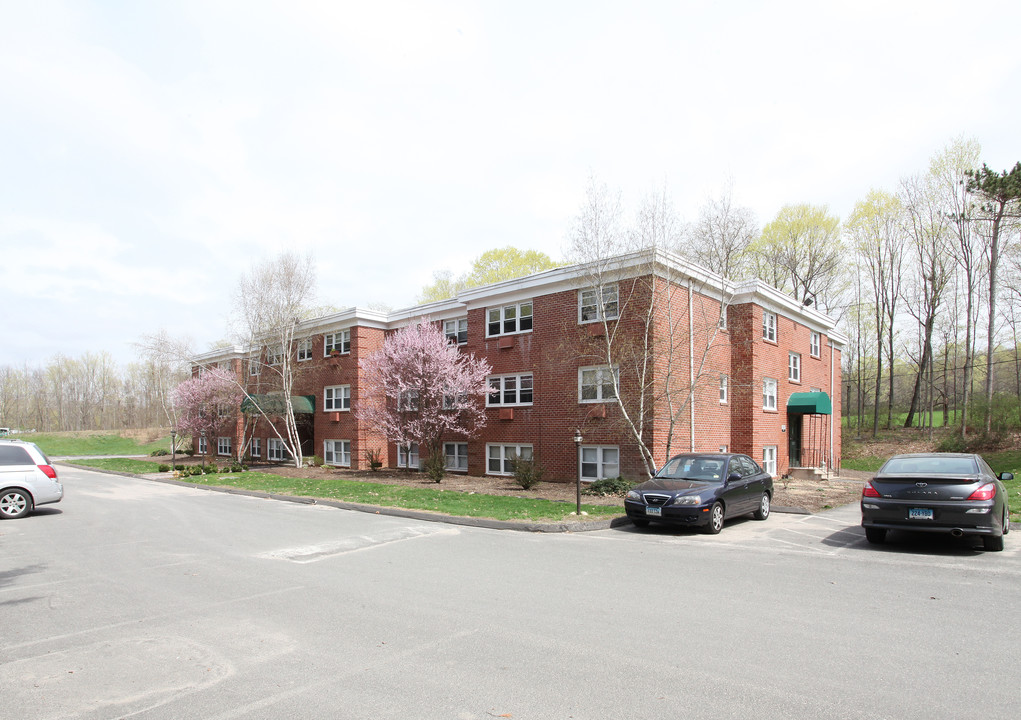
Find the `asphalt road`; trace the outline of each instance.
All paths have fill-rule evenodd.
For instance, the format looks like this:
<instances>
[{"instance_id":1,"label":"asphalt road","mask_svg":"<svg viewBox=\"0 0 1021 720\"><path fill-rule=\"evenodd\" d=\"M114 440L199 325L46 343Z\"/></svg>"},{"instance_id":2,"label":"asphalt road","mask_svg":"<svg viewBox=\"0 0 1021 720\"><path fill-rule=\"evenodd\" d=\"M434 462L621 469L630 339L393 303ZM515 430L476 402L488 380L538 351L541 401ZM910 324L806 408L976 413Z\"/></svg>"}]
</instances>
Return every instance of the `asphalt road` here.
<instances>
[{"instance_id":1,"label":"asphalt road","mask_svg":"<svg viewBox=\"0 0 1021 720\"><path fill-rule=\"evenodd\" d=\"M630 528L552 535L469 528L184 488L96 472L60 468L66 499L22 520L0 522L0 718L203 718L661 718L1014 718L1019 714L1018 590L1021 585L1021 533L1009 536L1003 553L984 553L972 542L948 539L929 545L908 537L877 550L866 545L854 506L813 516L774 515L765 522L735 520L718 536Z\"/></svg>"}]
</instances>

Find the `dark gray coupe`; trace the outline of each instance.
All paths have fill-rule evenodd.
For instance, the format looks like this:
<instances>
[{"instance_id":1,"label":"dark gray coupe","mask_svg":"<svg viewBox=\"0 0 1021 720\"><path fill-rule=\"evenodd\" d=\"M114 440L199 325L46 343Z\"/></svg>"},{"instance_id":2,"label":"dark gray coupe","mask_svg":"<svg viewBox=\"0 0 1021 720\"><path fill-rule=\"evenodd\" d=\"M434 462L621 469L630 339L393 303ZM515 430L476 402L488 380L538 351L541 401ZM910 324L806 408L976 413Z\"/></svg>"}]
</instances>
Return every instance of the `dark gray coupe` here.
<instances>
[{"instance_id":1,"label":"dark gray coupe","mask_svg":"<svg viewBox=\"0 0 1021 720\"><path fill-rule=\"evenodd\" d=\"M901 530L950 534L958 537L966 535L981 536L986 550L999 551L1004 548L1004 537L1009 531L1009 512L1006 489L1002 481L1012 479L1014 474L1007 472L996 475L978 454L928 453L891 456L864 488L861 502L862 522L868 542L876 544L883 543L889 530Z\"/></svg>"}]
</instances>

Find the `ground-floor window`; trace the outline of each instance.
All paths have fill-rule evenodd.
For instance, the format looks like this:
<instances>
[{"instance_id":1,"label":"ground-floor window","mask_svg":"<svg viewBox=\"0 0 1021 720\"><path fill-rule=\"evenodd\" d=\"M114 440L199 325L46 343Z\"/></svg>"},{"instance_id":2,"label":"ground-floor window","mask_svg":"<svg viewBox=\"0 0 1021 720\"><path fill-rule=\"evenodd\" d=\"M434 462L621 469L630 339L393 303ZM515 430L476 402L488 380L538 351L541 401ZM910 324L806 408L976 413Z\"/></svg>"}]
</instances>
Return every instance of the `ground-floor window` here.
<instances>
[{"instance_id":1,"label":"ground-floor window","mask_svg":"<svg viewBox=\"0 0 1021 720\"><path fill-rule=\"evenodd\" d=\"M232 438L228 437L218 437L217 442L217 454L221 456L232 456Z\"/></svg>"},{"instance_id":2,"label":"ground-floor window","mask_svg":"<svg viewBox=\"0 0 1021 720\"><path fill-rule=\"evenodd\" d=\"M533 456L533 446L529 445L487 445L487 474L500 475L513 475L513 461L516 457L525 460L531 460Z\"/></svg>"},{"instance_id":3,"label":"ground-floor window","mask_svg":"<svg viewBox=\"0 0 1021 720\"><path fill-rule=\"evenodd\" d=\"M204 436L200 436L199 440L198 449L199 454L206 455L208 451L207 442L206 438Z\"/></svg>"},{"instance_id":4,"label":"ground-floor window","mask_svg":"<svg viewBox=\"0 0 1021 720\"><path fill-rule=\"evenodd\" d=\"M777 474L777 445L763 446L762 464L763 470L774 476Z\"/></svg>"},{"instance_id":5,"label":"ground-floor window","mask_svg":"<svg viewBox=\"0 0 1021 720\"><path fill-rule=\"evenodd\" d=\"M620 475L619 464L619 449L615 446L581 446L581 478L584 482L610 478L615 478Z\"/></svg>"},{"instance_id":6,"label":"ground-floor window","mask_svg":"<svg viewBox=\"0 0 1021 720\"><path fill-rule=\"evenodd\" d=\"M269 438L267 442L267 459L271 461L282 461L288 459L288 454L285 446L283 442L280 438Z\"/></svg>"},{"instance_id":7,"label":"ground-floor window","mask_svg":"<svg viewBox=\"0 0 1021 720\"><path fill-rule=\"evenodd\" d=\"M324 464L331 465L349 467L351 463L350 450L350 441L344 440L326 440L324 443Z\"/></svg>"},{"instance_id":8,"label":"ground-floor window","mask_svg":"<svg viewBox=\"0 0 1021 720\"><path fill-rule=\"evenodd\" d=\"M261 458L261 438L252 438L250 445L250 457L254 459L255 458Z\"/></svg>"},{"instance_id":9,"label":"ground-floor window","mask_svg":"<svg viewBox=\"0 0 1021 720\"><path fill-rule=\"evenodd\" d=\"M467 471L468 467L468 443L444 443L445 467L448 470L461 471Z\"/></svg>"},{"instance_id":10,"label":"ground-floor window","mask_svg":"<svg viewBox=\"0 0 1021 720\"><path fill-rule=\"evenodd\" d=\"M416 442L409 445L398 445L398 467L417 469L420 467L419 458L419 446Z\"/></svg>"}]
</instances>

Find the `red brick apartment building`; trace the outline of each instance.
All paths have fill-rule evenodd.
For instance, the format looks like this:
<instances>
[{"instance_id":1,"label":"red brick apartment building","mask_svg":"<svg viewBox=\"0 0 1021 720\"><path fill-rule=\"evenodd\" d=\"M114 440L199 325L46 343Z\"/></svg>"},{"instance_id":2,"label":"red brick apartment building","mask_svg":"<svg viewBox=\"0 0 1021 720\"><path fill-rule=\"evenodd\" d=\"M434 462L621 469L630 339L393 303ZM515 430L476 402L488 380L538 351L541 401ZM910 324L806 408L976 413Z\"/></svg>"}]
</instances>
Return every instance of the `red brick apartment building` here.
<instances>
[{"instance_id":1,"label":"red brick apartment building","mask_svg":"<svg viewBox=\"0 0 1021 720\"><path fill-rule=\"evenodd\" d=\"M550 481L592 480L620 475L639 480L647 472L634 427L659 467L671 455L685 450L747 452L775 476L797 468L838 468L840 456L840 351L846 343L832 319L757 280L733 284L672 253L652 249L589 264L570 266L464 291L455 298L388 313L352 308L303 323L290 353L299 371L294 394L304 455L320 455L329 466L367 468L366 450L378 450L388 467L418 467L418 447L399 448L359 420L360 360L379 348L387 334L425 318L439 325L460 351L483 357L493 366L486 406L487 424L475 437L443 439L448 471L508 476L513 455L532 456ZM285 461L284 449L265 419L237 414L215 438L194 438L198 451L237 456L237 447L252 460ZM194 359L193 369L214 365L233 368L254 394L273 393L261 368L274 361L267 347L214 349ZM581 433L580 453L575 441L576 429Z\"/></svg>"}]
</instances>

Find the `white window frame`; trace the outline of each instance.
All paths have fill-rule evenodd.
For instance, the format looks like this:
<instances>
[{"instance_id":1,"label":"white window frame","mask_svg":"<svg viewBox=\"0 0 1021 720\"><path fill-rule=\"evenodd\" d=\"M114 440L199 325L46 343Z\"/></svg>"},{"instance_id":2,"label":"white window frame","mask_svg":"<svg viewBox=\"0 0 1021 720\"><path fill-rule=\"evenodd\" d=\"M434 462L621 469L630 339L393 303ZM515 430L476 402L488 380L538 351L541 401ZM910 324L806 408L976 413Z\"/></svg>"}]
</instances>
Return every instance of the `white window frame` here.
<instances>
[{"instance_id":1,"label":"white window frame","mask_svg":"<svg viewBox=\"0 0 1021 720\"><path fill-rule=\"evenodd\" d=\"M267 346L267 363L272 366L280 365L283 363L285 354L282 347L275 347Z\"/></svg>"},{"instance_id":2,"label":"white window frame","mask_svg":"<svg viewBox=\"0 0 1021 720\"><path fill-rule=\"evenodd\" d=\"M579 304L578 313L579 324L583 324L613 320L619 318L619 302L618 287L616 283L586 288L579 290L578 300Z\"/></svg>"},{"instance_id":3,"label":"white window frame","mask_svg":"<svg viewBox=\"0 0 1021 720\"><path fill-rule=\"evenodd\" d=\"M520 302L496 307L487 308L486 317L486 337L492 337L514 334L518 334L532 331L534 306L532 299ZM491 332L494 324L498 324L498 332ZM527 307L527 315L522 311Z\"/></svg>"},{"instance_id":4,"label":"white window frame","mask_svg":"<svg viewBox=\"0 0 1021 720\"><path fill-rule=\"evenodd\" d=\"M762 460L762 469L767 472L772 476L776 476L777 472L777 456L778 446L774 445L768 445L763 447Z\"/></svg>"},{"instance_id":5,"label":"white window frame","mask_svg":"<svg viewBox=\"0 0 1021 720\"><path fill-rule=\"evenodd\" d=\"M821 357L821 334L818 332L811 332L810 339L810 356L817 358Z\"/></svg>"},{"instance_id":6,"label":"white window frame","mask_svg":"<svg viewBox=\"0 0 1021 720\"><path fill-rule=\"evenodd\" d=\"M466 317L444 320L444 333L447 339L451 344L462 345L467 344L468 318Z\"/></svg>"},{"instance_id":7,"label":"white window frame","mask_svg":"<svg viewBox=\"0 0 1021 720\"><path fill-rule=\"evenodd\" d=\"M511 461L515 454L523 459L531 459L535 456L532 444L500 444L494 443L486 445L486 475L509 476L513 475L513 470L511 466ZM500 470L494 470L492 463L499 465Z\"/></svg>"},{"instance_id":8,"label":"white window frame","mask_svg":"<svg viewBox=\"0 0 1021 720\"><path fill-rule=\"evenodd\" d=\"M323 391L324 407L324 412L346 412L351 410L351 387L348 383L347 385L326 386Z\"/></svg>"},{"instance_id":9,"label":"white window frame","mask_svg":"<svg viewBox=\"0 0 1021 720\"><path fill-rule=\"evenodd\" d=\"M198 446L199 444L198 452L202 455L206 455L208 452L207 438L200 436Z\"/></svg>"},{"instance_id":10,"label":"white window frame","mask_svg":"<svg viewBox=\"0 0 1021 720\"><path fill-rule=\"evenodd\" d=\"M534 401L534 380L533 373L521 373L519 374L497 375L487 377L488 390L486 397L486 407L492 407L531 406ZM513 393L513 400L507 401L508 393ZM498 396L494 402L493 397L494 393Z\"/></svg>"},{"instance_id":11,"label":"white window frame","mask_svg":"<svg viewBox=\"0 0 1021 720\"><path fill-rule=\"evenodd\" d=\"M272 461L285 461L289 459L289 454L282 439L273 437L267 439L267 460Z\"/></svg>"},{"instance_id":12,"label":"white window frame","mask_svg":"<svg viewBox=\"0 0 1021 720\"><path fill-rule=\"evenodd\" d=\"M398 468L407 468L420 469L421 463L418 443L413 443L406 445L397 443L398 454L397 465Z\"/></svg>"},{"instance_id":13,"label":"white window frame","mask_svg":"<svg viewBox=\"0 0 1021 720\"><path fill-rule=\"evenodd\" d=\"M799 383L801 382L801 354L792 351L789 352L788 373L788 377L789 381Z\"/></svg>"},{"instance_id":14,"label":"white window frame","mask_svg":"<svg viewBox=\"0 0 1021 720\"><path fill-rule=\"evenodd\" d=\"M249 364L249 377L258 377L261 373L261 362L259 358L254 356L249 358L248 362Z\"/></svg>"},{"instance_id":15,"label":"white window frame","mask_svg":"<svg viewBox=\"0 0 1021 720\"><path fill-rule=\"evenodd\" d=\"M216 439L218 444L217 451L217 455L221 456L232 457L232 438L228 436L220 436Z\"/></svg>"},{"instance_id":16,"label":"white window frame","mask_svg":"<svg viewBox=\"0 0 1021 720\"><path fill-rule=\"evenodd\" d=\"M770 378L763 378L763 411L776 411L778 399L778 380Z\"/></svg>"},{"instance_id":17,"label":"white window frame","mask_svg":"<svg viewBox=\"0 0 1021 720\"><path fill-rule=\"evenodd\" d=\"M397 410L400 412L415 412L419 411L420 407L419 397L419 389L409 389L399 394L397 400Z\"/></svg>"},{"instance_id":18,"label":"white window frame","mask_svg":"<svg viewBox=\"0 0 1021 720\"><path fill-rule=\"evenodd\" d=\"M350 328L332 333L324 334L324 357L329 357L333 349L337 350L339 354L349 354L351 350L351 333Z\"/></svg>"},{"instance_id":19,"label":"white window frame","mask_svg":"<svg viewBox=\"0 0 1021 720\"><path fill-rule=\"evenodd\" d=\"M250 442L249 451L249 456L254 459L257 458L261 458L261 438L257 438L253 437Z\"/></svg>"},{"instance_id":20,"label":"white window frame","mask_svg":"<svg viewBox=\"0 0 1021 720\"><path fill-rule=\"evenodd\" d=\"M297 341L297 352L296 357L299 362L313 359L312 358L312 350L313 342L311 338L307 338Z\"/></svg>"},{"instance_id":21,"label":"white window frame","mask_svg":"<svg viewBox=\"0 0 1021 720\"><path fill-rule=\"evenodd\" d=\"M728 404L729 384L729 376L724 374L720 376L719 391L719 400L720 404Z\"/></svg>"},{"instance_id":22,"label":"white window frame","mask_svg":"<svg viewBox=\"0 0 1021 720\"><path fill-rule=\"evenodd\" d=\"M777 342L777 317L776 313L764 310L763 313L763 339L772 342Z\"/></svg>"},{"instance_id":23,"label":"white window frame","mask_svg":"<svg viewBox=\"0 0 1021 720\"><path fill-rule=\"evenodd\" d=\"M587 366L578 368L578 400L580 404L612 402L617 401L616 388L619 384L619 368L607 366ZM595 397L588 398L584 397L586 386L594 389ZM611 386L613 394L608 396L604 394L604 390L607 385ZM586 384L586 375L594 375L593 382ZM610 375L608 384L605 375Z\"/></svg>"},{"instance_id":24,"label":"white window frame","mask_svg":"<svg viewBox=\"0 0 1021 720\"><path fill-rule=\"evenodd\" d=\"M324 452L324 464L343 467L350 467L351 463L351 441L347 440L324 440L323 448Z\"/></svg>"},{"instance_id":25,"label":"white window frame","mask_svg":"<svg viewBox=\"0 0 1021 720\"><path fill-rule=\"evenodd\" d=\"M580 464L578 470L581 481L588 482L604 479L612 479L620 476L620 451L619 446L587 445L582 445L580 451ZM586 466L595 466L595 475L590 472L586 474ZM611 453L615 454L615 458L612 462L607 460L607 456ZM615 468L611 473L607 468ZM590 459L586 459L587 452ZM594 452L595 458L591 457Z\"/></svg>"},{"instance_id":26,"label":"white window frame","mask_svg":"<svg viewBox=\"0 0 1021 720\"><path fill-rule=\"evenodd\" d=\"M468 468L468 442L448 442L444 444L445 469L449 471L462 472L467 472Z\"/></svg>"}]
</instances>

